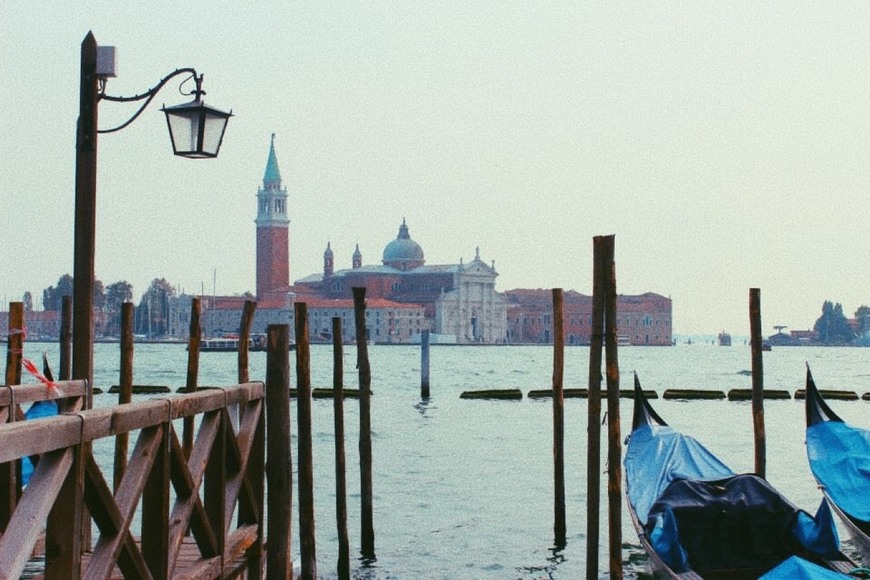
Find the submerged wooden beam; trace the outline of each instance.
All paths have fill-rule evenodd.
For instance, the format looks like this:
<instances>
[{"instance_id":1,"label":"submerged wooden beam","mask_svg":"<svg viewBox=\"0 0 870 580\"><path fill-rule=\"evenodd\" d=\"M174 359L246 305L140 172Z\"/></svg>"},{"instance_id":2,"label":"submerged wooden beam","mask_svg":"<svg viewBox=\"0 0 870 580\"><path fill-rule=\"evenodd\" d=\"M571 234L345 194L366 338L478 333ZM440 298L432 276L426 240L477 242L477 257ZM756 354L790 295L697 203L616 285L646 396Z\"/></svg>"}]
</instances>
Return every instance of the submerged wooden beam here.
<instances>
[{"instance_id":1,"label":"submerged wooden beam","mask_svg":"<svg viewBox=\"0 0 870 580\"><path fill-rule=\"evenodd\" d=\"M691 389L666 389L663 394L663 399L674 400L718 400L725 399L726 395L723 391L715 390Z\"/></svg>"},{"instance_id":2,"label":"submerged wooden beam","mask_svg":"<svg viewBox=\"0 0 870 580\"><path fill-rule=\"evenodd\" d=\"M585 399L589 397L588 389L584 388L568 388L563 390L563 398L578 398ZM530 398L549 398L553 396L553 389L541 389L539 390L530 390L527 395ZM633 398L633 390L629 389L620 389L620 398ZM652 390L644 390L643 392L647 399L657 399L658 395L656 391Z\"/></svg>"},{"instance_id":3,"label":"submerged wooden beam","mask_svg":"<svg viewBox=\"0 0 870 580\"><path fill-rule=\"evenodd\" d=\"M733 401L748 401L752 399L752 389L739 388L735 388L728 391L727 396L728 400ZM764 399L777 400L791 399L791 394L786 390L764 390L763 395Z\"/></svg>"},{"instance_id":4,"label":"submerged wooden beam","mask_svg":"<svg viewBox=\"0 0 870 580\"><path fill-rule=\"evenodd\" d=\"M514 400L521 400L523 397L523 392L519 389L491 389L487 390L466 391L460 394L460 399L491 399Z\"/></svg>"},{"instance_id":5,"label":"submerged wooden beam","mask_svg":"<svg viewBox=\"0 0 870 580\"><path fill-rule=\"evenodd\" d=\"M822 398L828 400L859 400L859 395L854 391L846 390L817 389ZM799 389L795 391L794 399L799 400L804 400L806 397L806 389ZM865 395L865 400L870 400L866 393Z\"/></svg>"}]
</instances>

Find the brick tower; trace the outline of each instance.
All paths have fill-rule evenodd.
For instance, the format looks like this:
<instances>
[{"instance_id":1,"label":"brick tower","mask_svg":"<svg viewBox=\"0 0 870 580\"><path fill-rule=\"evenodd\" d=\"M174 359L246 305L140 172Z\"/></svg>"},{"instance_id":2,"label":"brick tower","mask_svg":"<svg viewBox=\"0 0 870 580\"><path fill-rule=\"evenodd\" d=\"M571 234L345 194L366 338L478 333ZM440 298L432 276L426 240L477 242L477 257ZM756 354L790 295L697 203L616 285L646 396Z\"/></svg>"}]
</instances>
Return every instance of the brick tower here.
<instances>
[{"instance_id":1,"label":"brick tower","mask_svg":"<svg viewBox=\"0 0 870 580\"><path fill-rule=\"evenodd\" d=\"M257 231L256 266L256 294L258 302L283 301L289 289L289 219L287 213L287 190L283 188L274 145L275 137L273 132L262 188L258 189L257 197L258 207L256 222Z\"/></svg>"}]
</instances>

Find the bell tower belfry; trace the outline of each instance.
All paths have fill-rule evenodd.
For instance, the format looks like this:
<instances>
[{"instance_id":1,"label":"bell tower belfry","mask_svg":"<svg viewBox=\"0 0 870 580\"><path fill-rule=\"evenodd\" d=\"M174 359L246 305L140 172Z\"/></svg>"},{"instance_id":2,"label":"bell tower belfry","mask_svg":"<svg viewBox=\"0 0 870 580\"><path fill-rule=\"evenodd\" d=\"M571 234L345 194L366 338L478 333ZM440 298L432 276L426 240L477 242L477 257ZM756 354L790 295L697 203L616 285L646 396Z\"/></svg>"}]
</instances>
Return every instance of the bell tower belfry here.
<instances>
[{"instance_id":1,"label":"bell tower belfry","mask_svg":"<svg viewBox=\"0 0 870 580\"><path fill-rule=\"evenodd\" d=\"M287 190L283 188L275 150L275 134L273 133L262 187L257 191L257 216L255 221L257 234L256 263L256 296L259 301L270 298L283 299L289 290L289 218L287 212Z\"/></svg>"}]
</instances>

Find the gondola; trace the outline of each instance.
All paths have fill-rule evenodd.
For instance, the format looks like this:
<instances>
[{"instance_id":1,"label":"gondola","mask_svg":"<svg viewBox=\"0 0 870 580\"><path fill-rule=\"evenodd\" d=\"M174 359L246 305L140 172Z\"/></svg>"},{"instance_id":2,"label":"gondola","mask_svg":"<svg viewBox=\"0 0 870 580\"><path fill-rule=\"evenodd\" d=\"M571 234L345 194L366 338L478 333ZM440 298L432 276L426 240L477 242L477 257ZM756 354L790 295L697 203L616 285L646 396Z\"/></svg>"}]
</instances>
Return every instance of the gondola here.
<instances>
[{"instance_id":1,"label":"gondola","mask_svg":"<svg viewBox=\"0 0 870 580\"><path fill-rule=\"evenodd\" d=\"M669 427L648 403L635 374L633 423L625 459L626 487L628 509L641 543L648 555L651 572L657 578L697 579L795 578L793 567L815 569L804 577L840 577L855 568L855 564L839 551L839 541L831 512L823 501L815 518L798 509L763 479L752 474L738 475L696 440Z\"/></svg>"},{"instance_id":2,"label":"gondola","mask_svg":"<svg viewBox=\"0 0 870 580\"><path fill-rule=\"evenodd\" d=\"M847 424L831 410L818 391L809 368L807 366L806 383L806 449L811 469L828 503L841 520L848 531L865 564L870 564L870 464L870 431Z\"/></svg>"}]
</instances>

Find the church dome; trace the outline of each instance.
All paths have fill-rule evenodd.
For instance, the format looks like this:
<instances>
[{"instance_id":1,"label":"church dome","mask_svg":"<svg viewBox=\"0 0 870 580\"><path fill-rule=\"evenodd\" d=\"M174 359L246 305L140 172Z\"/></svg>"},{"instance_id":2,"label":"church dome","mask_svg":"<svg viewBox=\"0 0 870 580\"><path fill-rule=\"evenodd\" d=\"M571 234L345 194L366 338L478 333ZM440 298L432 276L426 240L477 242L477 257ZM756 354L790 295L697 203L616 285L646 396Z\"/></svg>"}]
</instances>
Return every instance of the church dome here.
<instances>
[{"instance_id":1,"label":"church dome","mask_svg":"<svg viewBox=\"0 0 870 580\"><path fill-rule=\"evenodd\" d=\"M383 252L383 264L389 266L402 270L406 270L416 268L424 264L424 254L421 246L410 238L407 225L403 219L397 238L388 243Z\"/></svg>"}]
</instances>

